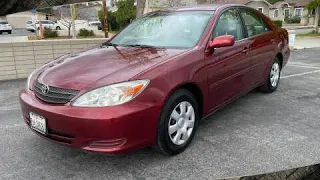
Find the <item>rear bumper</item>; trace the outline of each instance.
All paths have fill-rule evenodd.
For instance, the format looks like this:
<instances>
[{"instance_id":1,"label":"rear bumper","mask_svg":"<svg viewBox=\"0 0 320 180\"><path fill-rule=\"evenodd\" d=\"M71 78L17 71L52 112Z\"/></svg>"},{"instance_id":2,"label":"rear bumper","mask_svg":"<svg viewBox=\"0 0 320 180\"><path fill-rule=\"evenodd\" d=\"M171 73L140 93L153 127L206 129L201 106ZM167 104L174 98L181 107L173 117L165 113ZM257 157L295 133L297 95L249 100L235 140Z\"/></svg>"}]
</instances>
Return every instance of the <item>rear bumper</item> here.
<instances>
[{"instance_id":1,"label":"rear bumper","mask_svg":"<svg viewBox=\"0 0 320 180\"><path fill-rule=\"evenodd\" d=\"M2 28L1 27L0 32L7 32L12 31L12 28Z\"/></svg>"},{"instance_id":2,"label":"rear bumper","mask_svg":"<svg viewBox=\"0 0 320 180\"><path fill-rule=\"evenodd\" d=\"M83 108L73 107L67 104L59 106L46 104L36 98L32 91L21 90L20 95L20 102L25 122L30 125L29 112L32 112L42 116L46 119L48 133L45 135L35 132L39 135L54 142L76 148L91 151L109 153L116 153L125 152L147 146L153 144L155 140L157 125L160 113L160 108L151 104L139 103L127 103L124 105L102 108Z\"/></svg>"}]
</instances>

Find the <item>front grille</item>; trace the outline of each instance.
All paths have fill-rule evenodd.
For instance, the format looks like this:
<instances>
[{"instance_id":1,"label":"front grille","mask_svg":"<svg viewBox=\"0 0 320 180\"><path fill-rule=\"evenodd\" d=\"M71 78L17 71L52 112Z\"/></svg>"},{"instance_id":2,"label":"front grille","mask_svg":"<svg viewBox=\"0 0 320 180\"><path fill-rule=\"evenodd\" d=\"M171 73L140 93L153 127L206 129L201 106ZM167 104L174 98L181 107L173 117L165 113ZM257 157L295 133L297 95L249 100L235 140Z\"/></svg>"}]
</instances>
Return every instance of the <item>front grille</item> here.
<instances>
[{"instance_id":1,"label":"front grille","mask_svg":"<svg viewBox=\"0 0 320 180\"><path fill-rule=\"evenodd\" d=\"M35 80L34 86L34 90L36 97L43 101L50 103L59 104L64 104L68 102L78 94L79 92L78 90L66 89L49 86L48 85L49 89L48 91L44 93L42 90L44 84L41 83L37 80Z\"/></svg>"},{"instance_id":2,"label":"front grille","mask_svg":"<svg viewBox=\"0 0 320 180\"><path fill-rule=\"evenodd\" d=\"M48 129L48 132L47 137L50 139L61 143L72 144L72 141L75 137L76 136L60 132L50 129Z\"/></svg>"}]
</instances>

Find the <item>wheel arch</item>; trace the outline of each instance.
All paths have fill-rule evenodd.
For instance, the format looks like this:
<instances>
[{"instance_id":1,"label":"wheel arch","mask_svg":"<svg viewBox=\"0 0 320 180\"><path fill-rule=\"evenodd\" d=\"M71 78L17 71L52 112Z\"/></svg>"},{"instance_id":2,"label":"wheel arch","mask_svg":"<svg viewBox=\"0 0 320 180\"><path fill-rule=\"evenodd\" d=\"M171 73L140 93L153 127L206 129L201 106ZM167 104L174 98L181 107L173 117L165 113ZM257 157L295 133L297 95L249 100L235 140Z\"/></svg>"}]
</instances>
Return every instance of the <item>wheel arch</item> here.
<instances>
[{"instance_id":1,"label":"wheel arch","mask_svg":"<svg viewBox=\"0 0 320 180\"><path fill-rule=\"evenodd\" d=\"M282 70L283 64L283 55L280 53L279 52L276 56L280 61L281 68Z\"/></svg>"},{"instance_id":2,"label":"wheel arch","mask_svg":"<svg viewBox=\"0 0 320 180\"><path fill-rule=\"evenodd\" d=\"M196 83L192 82L186 82L178 85L174 88L170 92L167 97L166 100L175 92L180 89L184 89L187 90L193 94L197 101L199 107L199 113L200 119L202 119L203 113L203 108L204 104L203 93L201 89Z\"/></svg>"}]
</instances>

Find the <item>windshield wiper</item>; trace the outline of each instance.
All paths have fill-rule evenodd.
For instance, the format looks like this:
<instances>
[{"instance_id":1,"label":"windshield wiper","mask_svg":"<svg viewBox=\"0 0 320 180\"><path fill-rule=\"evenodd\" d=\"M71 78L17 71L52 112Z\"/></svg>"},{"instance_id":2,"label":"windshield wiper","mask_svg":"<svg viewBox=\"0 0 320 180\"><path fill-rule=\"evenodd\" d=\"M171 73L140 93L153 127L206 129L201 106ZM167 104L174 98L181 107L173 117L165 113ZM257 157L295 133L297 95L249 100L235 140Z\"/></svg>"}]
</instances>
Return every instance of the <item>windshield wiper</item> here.
<instances>
[{"instance_id":1,"label":"windshield wiper","mask_svg":"<svg viewBox=\"0 0 320 180\"><path fill-rule=\"evenodd\" d=\"M155 46L148 45L134 44L128 44L130 45L125 45L123 46L133 47L146 48L158 48Z\"/></svg>"},{"instance_id":2,"label":"windshield wiper","mask_svg":"<svg viewBox=\"0 0 320 180\"><path fill-rule=\"evenodd\" d=\"M101 46L114 46L114 47L119 45L109 42L105 42L101 44L103 45Z\"/></svg>"}]
</instances>

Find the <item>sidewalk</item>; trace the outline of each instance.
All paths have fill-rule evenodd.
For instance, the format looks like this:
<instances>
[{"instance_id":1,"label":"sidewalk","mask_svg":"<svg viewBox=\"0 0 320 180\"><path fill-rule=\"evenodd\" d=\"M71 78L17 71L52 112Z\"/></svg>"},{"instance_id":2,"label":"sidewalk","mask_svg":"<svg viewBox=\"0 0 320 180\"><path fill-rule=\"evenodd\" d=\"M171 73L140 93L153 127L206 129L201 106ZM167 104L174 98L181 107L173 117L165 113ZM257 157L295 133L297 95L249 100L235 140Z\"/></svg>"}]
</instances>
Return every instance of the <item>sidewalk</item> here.
<instances>
[{"instance_id":1,"label":"sidewalk","mask_svg":"<svg viewBox=\"0 0 320 180\"><path fill-rule=\"evenodd\" d=\"M318 37L314 36L316 37L298 37L296 36L295 42L293 48L294 49L298 49L313 48L320 47L320 39L319 35Z\"/></svg>"}]
</instances>

